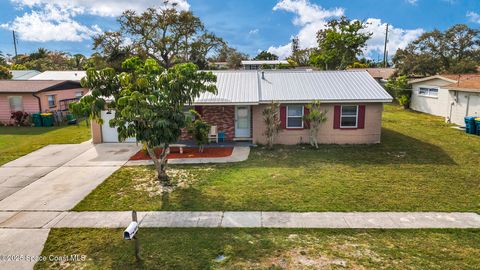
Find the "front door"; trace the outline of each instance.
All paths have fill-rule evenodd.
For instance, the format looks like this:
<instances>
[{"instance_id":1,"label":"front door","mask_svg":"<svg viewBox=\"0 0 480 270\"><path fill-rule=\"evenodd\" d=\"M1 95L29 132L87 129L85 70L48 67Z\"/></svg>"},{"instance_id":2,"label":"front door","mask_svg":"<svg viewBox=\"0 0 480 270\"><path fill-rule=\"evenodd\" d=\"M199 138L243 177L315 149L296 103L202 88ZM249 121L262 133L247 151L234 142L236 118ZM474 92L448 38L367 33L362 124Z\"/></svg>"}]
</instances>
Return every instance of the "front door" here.
<instances>
[{"instance_id":1,"label":"front door","mask_svg":"<svg viewBox=\"0 0 480 270\"><path fill-rule=\"evenodd\" d=\"M236 106L235 115L235 137L238 138L249 138L251 137L251 133L250 106Z\"/></svg>"}]
</instances>

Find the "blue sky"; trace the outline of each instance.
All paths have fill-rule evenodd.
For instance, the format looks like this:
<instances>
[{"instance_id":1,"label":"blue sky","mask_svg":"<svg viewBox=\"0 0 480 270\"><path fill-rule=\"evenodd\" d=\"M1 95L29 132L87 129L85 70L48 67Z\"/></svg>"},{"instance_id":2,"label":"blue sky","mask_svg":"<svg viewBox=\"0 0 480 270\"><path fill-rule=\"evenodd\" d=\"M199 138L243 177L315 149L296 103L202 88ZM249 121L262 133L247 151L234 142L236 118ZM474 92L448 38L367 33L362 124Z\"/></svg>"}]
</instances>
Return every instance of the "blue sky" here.
<instances>
[{"instance_id":1,"label":"blue sky","mask_svg":"<svg viewBox=\"0 0 480 270\"><path fill-rule=\"evenodd\" d=\"M383 46L383 37L386 22L391 25L389 51L391 56L397 48L403 47L422 33L436 28L445 29L454 24L465 23L473 27L480 27L480 0L475 0L173 0L178 2L180 9L189 9L202 19L209 30L224 38L230 45L253 56L260 50L268 50L282 56L287 56L290 50L289 42L292 36L299 35L301 47L312 47L315 43L315 33L330 19L343 15L353 19L367 20L370 24L369 29L374 34L365 53L370 58L378 59ZM88 55L92 53L90 36L105 30L115 30L118 26L115 19L125 8L141 11L147 7L162 4L163 0L23 0L0 0L0 51L13 54L12 36L11 29L18 31L18 53L29 53L39 47Z\"/></svg>"}]
</instances>

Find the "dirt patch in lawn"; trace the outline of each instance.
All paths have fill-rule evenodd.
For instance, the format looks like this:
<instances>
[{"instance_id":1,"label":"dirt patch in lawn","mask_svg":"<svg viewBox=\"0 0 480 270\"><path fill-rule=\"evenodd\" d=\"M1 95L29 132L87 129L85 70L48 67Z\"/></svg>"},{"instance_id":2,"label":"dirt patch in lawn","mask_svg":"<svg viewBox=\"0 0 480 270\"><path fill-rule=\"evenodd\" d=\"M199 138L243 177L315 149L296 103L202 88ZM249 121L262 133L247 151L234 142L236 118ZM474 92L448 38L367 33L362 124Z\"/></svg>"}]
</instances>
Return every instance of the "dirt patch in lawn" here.
<instances>
[{"instance_id":1,"label":"dirt patch in lawn","mask_svg":"<svg viewBox=\"0 0 480 270\"><path fill-rule=\"evenodd\" d=\"M170 192L178 188L187 188L196 181L196 176L185 169L167 168L167 174L170 178L171 186L165 187L159 184L156 178L155 172L144 168L144 172L138 174L132 178L134 185L135 190L145 192L149 197L153 197L158 196L165 192Z\"/></svg>"},{"instance_id":2,"label":"dirt patch in lawn","mask_svg":"<svg viewBox=\"0 0 480 270\"><path fill-rule=\"evenodd\" d=\"M170 149L170 153L167 157L168 159L191 158L212 158L227 157L232 155L233 151L233 147L211 147L205 148L203 152L199 152L198 148L193 147L189 147L183 148L183 153L180 153L180 149L174 147ZM150 157L146 151L141 150L129 159L132 160L150 160ZM155 152L158 158L162 150L162 149L156 149Z\"/></svg>"}]
</instances>

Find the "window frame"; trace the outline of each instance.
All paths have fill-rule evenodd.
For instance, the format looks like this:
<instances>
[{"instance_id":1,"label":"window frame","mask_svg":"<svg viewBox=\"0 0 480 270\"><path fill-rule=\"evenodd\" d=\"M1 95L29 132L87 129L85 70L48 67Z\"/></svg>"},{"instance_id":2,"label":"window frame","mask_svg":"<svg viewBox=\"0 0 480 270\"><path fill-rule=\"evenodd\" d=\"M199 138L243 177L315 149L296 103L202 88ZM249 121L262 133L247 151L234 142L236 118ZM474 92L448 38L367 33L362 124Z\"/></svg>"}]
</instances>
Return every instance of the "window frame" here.
<instances>
[{"instance_id":1,"label":"window frame","mask_svg":"<svg viewBox=\"0 0 480 270\"><path fill-rule=\"evenodd\" d=\"M56 99L56 95L54 94L52 95L47 95L47 103L50 109L51 108L56 107L57 105ZM53 97L53 105L50 104L50 97Z\"/></svg>"},{"instance_id":2,"label":"window frame","mask_svg":"<svg viewBox=\"0 0 480 270\"><path fill-rule=\"evenodd\" d=\"M341 129L356 129L358 128L359 118L359 105L341 105L340 112L340 116L339 121L340 121L339 125ZM351 118L355 117L355 126L343 126L342 123L342 119L343 117L347 117ZM343 115L343 108L346 107L356 107L356 112L355 116L351 115Z\"/></svg>"},{"instance_id":3,"label":"window frame","mask_svg":"<svg viewBox=\"0 0 480 270\"><path fill-rule=\"evenodd\" d=\"M9 105L9 108L11 112L24 111L25 107L24 109L23 98L23 96L19 95L15 96L9 96L7 97ZM12 105L11 100L14 98L20 98L20 104L21 110L12 110Z\"/></svg>"},{"instance_id":4,"label":"window frame","mask_svg":"<svg viewBox=\"0 0 480 270\"><path fill-rule=\"evenodd\" d=\"M303 122L304 112L305 108L304 105L287 105L286 108L286 112L285 125L287 129L304 129L304 120ZM289 107L301 107L301 116L289 116ZM300 118L301 120L301 126L297 126L293 127L289 126L289 118Z\"/></svg>"},{"instance_id":5,"label":"window frame","mask_svg":"<svg viewBox=\"0 0 480 270\"><path fill-rule=\"evenodd\" d=\"M439 89L438 87L422 86L418 88L418 95L421 96L425 97L438 98L439 94ZM436 94L432 94L433 91ZM425 93L422 93L423 92Z\"/></svg>"}]
</instances>

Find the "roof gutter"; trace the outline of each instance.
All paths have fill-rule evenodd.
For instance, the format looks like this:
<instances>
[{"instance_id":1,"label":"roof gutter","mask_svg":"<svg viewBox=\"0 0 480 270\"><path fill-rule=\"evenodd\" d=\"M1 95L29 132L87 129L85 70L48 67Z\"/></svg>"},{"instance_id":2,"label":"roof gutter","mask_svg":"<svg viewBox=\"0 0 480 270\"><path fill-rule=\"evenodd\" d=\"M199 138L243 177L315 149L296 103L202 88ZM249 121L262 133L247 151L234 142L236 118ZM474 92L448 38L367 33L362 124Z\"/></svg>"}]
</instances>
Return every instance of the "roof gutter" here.
<instances>
[{"instance_id":1,"label":"roof gutter","mask_svg":"<svg viewBox=\"0 0 480 270\"><path fill-rule=\"evenodd\" d=\"M346 100L348 99L340 100L320 100L321 103L390 103L394 100L392 99L381 99L375 100L371 99L365 100ZM276 100L275 102L281 103L284 104L297 104L302 103L300 104L306 103L310 103L316 100L311 99L313 100L290 100L286 101ZM268 104L272 102L273 101L270 101L264 100L259 103L261 104Z\"/></svg>"}]
</instances>

